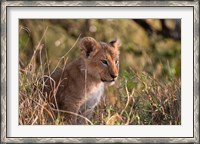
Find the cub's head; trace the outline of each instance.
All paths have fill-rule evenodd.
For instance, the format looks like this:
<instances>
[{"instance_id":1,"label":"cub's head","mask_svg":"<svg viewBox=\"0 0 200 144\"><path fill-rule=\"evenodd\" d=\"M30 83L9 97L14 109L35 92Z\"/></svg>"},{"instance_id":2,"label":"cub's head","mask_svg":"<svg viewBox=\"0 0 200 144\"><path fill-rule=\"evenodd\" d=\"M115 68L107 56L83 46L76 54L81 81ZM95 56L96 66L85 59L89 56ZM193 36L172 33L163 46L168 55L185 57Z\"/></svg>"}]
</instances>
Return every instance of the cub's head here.
<instances>
[{"instance_id":1,"label":"cub's head","mask_svg":"<svg viewBox=\"0 0 200 144\"><path fill-rule=\"evenodd\" d=\"M102 42L97 42L94 38L90 37L85 37L81 39L80 43L81 55L84 60L87 67L88 74L89 74L95 78L93 79L107 83L110 85L114 84L114 83L118 76L119 66L119 44L118 40L115 40L108 43Z\"/></svg>"}]
</instances>

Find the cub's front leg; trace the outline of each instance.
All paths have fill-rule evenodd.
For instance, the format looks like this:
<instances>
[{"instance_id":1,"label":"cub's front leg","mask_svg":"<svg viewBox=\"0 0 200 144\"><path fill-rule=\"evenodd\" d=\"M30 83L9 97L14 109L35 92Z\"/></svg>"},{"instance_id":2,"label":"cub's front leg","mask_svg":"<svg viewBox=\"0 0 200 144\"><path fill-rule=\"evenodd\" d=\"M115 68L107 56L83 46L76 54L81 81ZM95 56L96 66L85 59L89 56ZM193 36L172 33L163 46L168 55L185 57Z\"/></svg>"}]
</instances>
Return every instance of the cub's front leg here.
<instances>
[{"instance_id":1,"label":"cub's front leg","mask_svg":"<svg viewBox=\"0 0 200 144\"><path fill-rule=\"evenodd\" d=\"M90 123L87 121L91 118L94 110L94 108L90 108L81 113L81 112L78 113L82 116L81 118L79 115L77 118L77 124L80 125L86 125ZM83 117L84 117L86 117L84 119Z\"/></svg>"},{"instance_id":2,"label":"cub's front leg","mask_svg":"<svg viewBox=\"0 0 200 144\"><path fill-rule=\"evenodd\" d=\"M99 103L101 95L94 95L96 96L92 96L89 98L88 99L85 103L82 104L79 110L79 114L87 118L88 119L90 119L92 117L94 110L95 106ZM81 117L78 117L77 120L77 124L83 125L84 124L88 124L88 121L85 119Z\"/></svg>"},{"instance_id":3,"label":"cub's front leg","mask_svg":"<svg viewBox=\"0 0 200 144\"><path fill-rule=\"evenodd\" d=\"M60 109L64 111L66 111L65 120L66 118L65 123L67 124L76 125L77 123L77 118L78 112L80 108L80 104L81 103L77 102L72 101L74 102L67 100L69 101L65 101L62 105L61 103L61 107Z\"/></svg>"}]
</instances>

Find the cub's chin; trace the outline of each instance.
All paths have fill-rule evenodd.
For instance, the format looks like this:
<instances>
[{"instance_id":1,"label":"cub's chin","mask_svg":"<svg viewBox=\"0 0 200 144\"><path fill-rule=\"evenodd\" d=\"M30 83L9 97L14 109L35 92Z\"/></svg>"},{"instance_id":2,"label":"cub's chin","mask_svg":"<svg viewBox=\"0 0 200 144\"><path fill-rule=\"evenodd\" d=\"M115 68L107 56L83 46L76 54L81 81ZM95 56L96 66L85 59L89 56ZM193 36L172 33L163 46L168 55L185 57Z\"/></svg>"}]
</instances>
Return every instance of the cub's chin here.
<instances>
[{"instance_id":1,"label":"cub's chin","mask_svg":"<svg viewBox=\"0 0 200 144\"><path fill-rule=\"evenodd\" d=\"M114 85L115 81L111 81L113 82L105 82L104 81L105 85L110 86Z\"/></svg>"}]
</instances>

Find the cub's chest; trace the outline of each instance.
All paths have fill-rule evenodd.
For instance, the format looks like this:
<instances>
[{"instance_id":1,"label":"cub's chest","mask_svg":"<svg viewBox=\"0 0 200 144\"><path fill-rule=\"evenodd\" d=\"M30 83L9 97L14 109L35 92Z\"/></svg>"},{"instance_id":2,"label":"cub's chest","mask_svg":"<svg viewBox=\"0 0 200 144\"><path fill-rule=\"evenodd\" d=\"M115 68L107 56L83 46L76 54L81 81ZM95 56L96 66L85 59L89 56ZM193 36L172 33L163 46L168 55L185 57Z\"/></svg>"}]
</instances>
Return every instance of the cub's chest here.
<instances>
[{"instance_id":1,"label":"cub's chest","mask_svg":"<svg viewBox=\"0 0 200 144\"><path fill-rule=\"evenodd\" d=\"M86 99L87 98L85 102L83 103L81 107L81 111L86 108L87 109L92 109L98 104L100 100L102 95L103 95L104 91L104 84L102 83L99 84L95 86L92 86L88 92L87 93Z\"/></svg>"},{"instance_id":2,"label":"cub's chest","mask_svg":"<svg viewBox=\"0 0 200 144\"><path fill-rule=\"evenodd\" d=\"M91 87L90 92L89 90L87 97L89 98L87 99L97 98L95 99L100 99L103 94L104 90L104 85L105 84L101 83L95 86Z\"/></svg>"}]
</instances>

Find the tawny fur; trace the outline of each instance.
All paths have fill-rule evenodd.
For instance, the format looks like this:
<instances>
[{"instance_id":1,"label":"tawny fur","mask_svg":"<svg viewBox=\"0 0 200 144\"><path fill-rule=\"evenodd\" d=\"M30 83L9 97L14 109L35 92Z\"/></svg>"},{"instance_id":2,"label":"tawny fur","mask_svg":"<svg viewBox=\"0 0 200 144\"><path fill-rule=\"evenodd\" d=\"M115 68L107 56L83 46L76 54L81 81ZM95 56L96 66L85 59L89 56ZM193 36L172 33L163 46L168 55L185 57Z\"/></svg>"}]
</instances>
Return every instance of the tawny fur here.
<instances>
[{"instance_id":1,"label":"tawny fur","mask_svg":"<svg viewBox=\"0 0 200 144\"><path fill-rule=\"evenodd\" d=\"M98 42L94 39L90 37L86 37L81 40L79 46L81 50L81 57L75 60L70 64L66 66L65 70L58 69L50 76L52 80L48 79L45 84L46 86L44 91L50 93L48 92L53 90L57 85L58 87L56 94L56 99L59 109L62 110L69 111L75 113L80 114L88 118L90 118L95 107L99 102L104 92L105 85L113 85L118 76L118 72L119 66L118 62L119 60L119 56L118 41L113 41L109 43ZM66 114L67 124L85 124L84 119L79 118L75 115L71 114ZM52 86L53 80L56 84Z\"/></svg>"}]
</instances>

